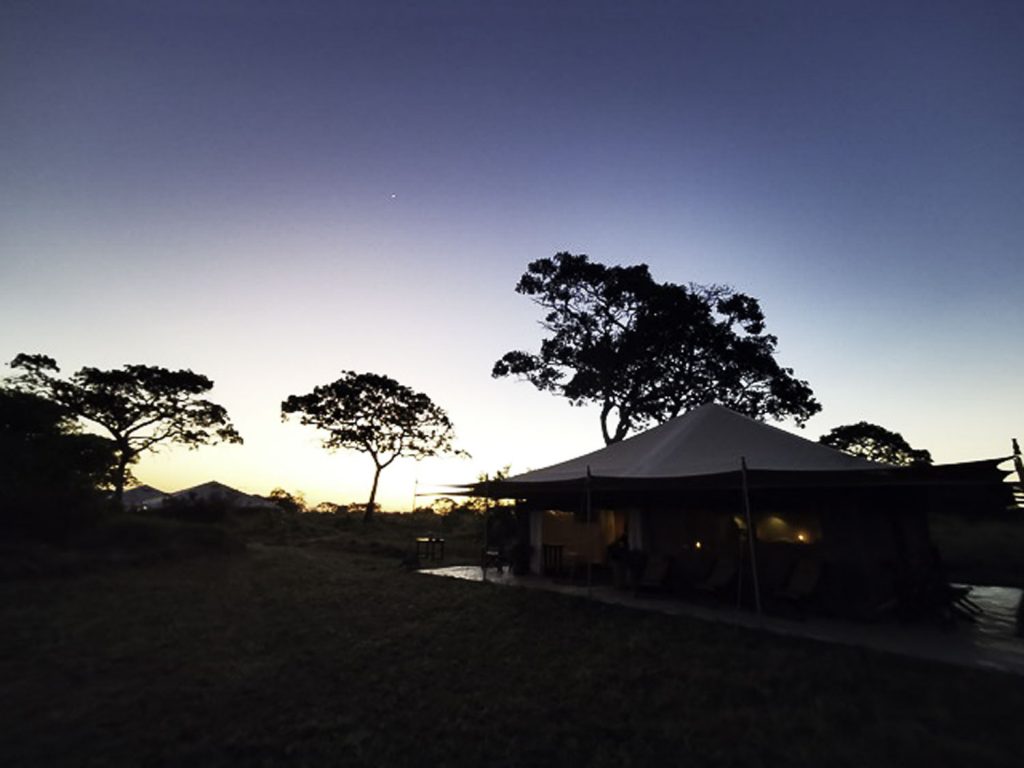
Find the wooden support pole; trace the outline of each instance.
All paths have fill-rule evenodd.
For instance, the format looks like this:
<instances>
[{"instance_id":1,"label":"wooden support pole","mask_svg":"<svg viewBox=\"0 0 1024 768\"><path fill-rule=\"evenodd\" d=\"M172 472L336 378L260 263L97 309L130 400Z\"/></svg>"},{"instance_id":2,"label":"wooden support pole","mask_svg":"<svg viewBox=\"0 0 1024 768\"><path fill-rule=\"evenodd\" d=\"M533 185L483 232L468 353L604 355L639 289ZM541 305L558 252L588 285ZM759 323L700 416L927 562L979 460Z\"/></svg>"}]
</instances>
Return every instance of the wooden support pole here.
<instances>
[{"instance_id":1,"label":"wooden support pole","mask_svg":"<svg viewBox=\"0 0 1024 768\"><path fill-rule=\"evenodd\" d=\"M591 533L590 527L592 516L591 470L588 464L585 485L586 525L586 542L588 549L590 545ZM587 555L587 594L588 598L592 598L592 559L588 551Z\"/></svg>"},{"instance_id":2,"label":"wooden support pole","mask_svg":"<svg viewBox=\"0 0 1024 768\"><path fill-rule=\"evenodd\" d=\"M756 530L753 523L751 509L748 478L748 472L745 457L741 457L741 468L742 484L747 531L751 563L756 610L759 618L762 614L761 597L755 547Z\"/></svg>"}]
</instances>

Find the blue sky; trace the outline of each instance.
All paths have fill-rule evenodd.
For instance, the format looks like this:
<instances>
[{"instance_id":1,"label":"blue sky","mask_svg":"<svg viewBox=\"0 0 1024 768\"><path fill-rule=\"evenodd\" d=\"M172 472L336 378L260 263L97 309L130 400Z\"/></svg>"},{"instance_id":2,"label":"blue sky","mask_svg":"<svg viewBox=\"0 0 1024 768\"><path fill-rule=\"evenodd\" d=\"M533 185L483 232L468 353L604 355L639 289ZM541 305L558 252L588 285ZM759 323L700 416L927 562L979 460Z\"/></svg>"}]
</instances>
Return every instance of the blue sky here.
<instances>
[{"instance_id":1,"label":"blue sky","mask_svg":"<svg viewBox=\"0 0 1024 768\"><path fill-rule=\"evenodd\" d=\"M381 493L386 506L409 506L413 486L468 479L499 466L538 467L599 446L597 415L521 384L490 379L491 364L506 351L539 344L538 310L512 290L528 261L568 249L607 263L647 262L658 280L728 283L761 299L783 362L811 384L824 408L803 433L814 438L838 424L867 419L895 429L943 462L1001 455L1022 431L1024 168L1024 5L1008 2L679 2L673 3L17 2L0 9L0 355L41 350L68 369L138 362L193 368L217 381L212 398L229 408L246 446L164 451L139 465L139 478L170 489L215 478L261 493L277 485L335 502L360 499L369 488L369 459L321 451L312 430L279 422L279 402L351 369L383 372L430 395L451 414L470 459L398 464L384 472Z\"/></svg>"}]
</instances>

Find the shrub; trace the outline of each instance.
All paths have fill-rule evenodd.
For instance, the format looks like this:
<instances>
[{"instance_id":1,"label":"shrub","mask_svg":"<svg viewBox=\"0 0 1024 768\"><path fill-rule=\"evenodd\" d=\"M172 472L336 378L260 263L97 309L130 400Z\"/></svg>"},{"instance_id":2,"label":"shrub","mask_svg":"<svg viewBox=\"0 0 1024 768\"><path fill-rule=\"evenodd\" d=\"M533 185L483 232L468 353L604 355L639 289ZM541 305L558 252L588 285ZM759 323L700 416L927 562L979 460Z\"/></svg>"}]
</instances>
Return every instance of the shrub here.
<instances>
[{"instance_id":1,"label":"shrub","mask_svg":"<svg viewBox=\"0 0 1024 768\"><path fill-rule=\"evenodd\" d=\"M60 407L33 395L0 388L0 528L7 537L35 539L61 544L77 532L95 523L105 511L105 494L97 489L105 483L113 457L111 441L94 435L81 434Z\"/></svg>"},{"instance_id":2,"label":"shrub","mask_svg":"<svg viewBox=\"0 0 1024 768\"><path fill-rule=\"evenodd\" d=\"M226 520L229 512L232 508L230 501L217 497L206 499L169 497L155 512L160 517L186 522L206 524L223 524Z\"/></svg>"},{"instance_id":3,"label":"shrub","mask_svg":"<svg viewBox=\"0 0 1024 768\"><path fill-rule=\"evenodd\" d=\"M223 526L143 516L123 515L105 521L92 532L83 543L94 549L117 549L166 555L181 555L231 552L241 548L241 544L232 538Z\"/></svg>"}]
</instances>

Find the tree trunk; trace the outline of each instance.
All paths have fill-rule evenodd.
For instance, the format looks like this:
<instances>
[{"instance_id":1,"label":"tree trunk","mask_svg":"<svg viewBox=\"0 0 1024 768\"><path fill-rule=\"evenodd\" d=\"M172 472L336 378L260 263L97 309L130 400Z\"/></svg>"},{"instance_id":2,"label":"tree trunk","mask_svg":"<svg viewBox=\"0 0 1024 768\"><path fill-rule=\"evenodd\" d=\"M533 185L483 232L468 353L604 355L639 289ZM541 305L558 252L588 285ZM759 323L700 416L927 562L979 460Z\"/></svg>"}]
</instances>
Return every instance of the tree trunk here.
<instances>
[{"instance_id":1,"label":"tree trunk","mask_svg":"<svg viewBox=\"0 0 1024 768\"><path fill-rule=\"evenodd\" d=\"M623 407L618 405L618 417L614 433L609 433L608 421L612 411L615 406L611 403L607 401L603 404L600 418L602 433L606 445L610 445L614 443L621 442L626 436L630 427L631 423L629 415L624 415Z\"/></svg>"},{"instance_id":2,"label":"tree trunk","mask_svg":"<svg viewBox=\"0 0 1024 768\"><path fill-rule=\"evenodd\" d=\"M126 469L130 459L129 454L123 450L119 450L116 472L114 478L114 493L113 497L116 508L120 512L123 508L123 497L125 481Z\"/></svg>"},{"instance_id":3,"label":"tree trunk","mask_svg":"<svg viewBox=\"0 0 1024 768\"><path fill-rule=\"evenodd\" d=\"M366 509L364 513L363 522L368 523L372 518L375 505L375 499L378 486L379 477L382 470L381 466L377 464L375 471L369 499Z\"/></svg>"},{"instance_id":4,"label":"tree trunk","mask_svg":"<svg viewBox=\"0 0 1024 768\"><path fill-rule=\"evenodd\" d=\"M613 442L608 430L608 419L612 407L610 402L606 400L602 405L600 416L600 424L603 438L606 445L608 445Z\"/></svg>"}]
</instances>

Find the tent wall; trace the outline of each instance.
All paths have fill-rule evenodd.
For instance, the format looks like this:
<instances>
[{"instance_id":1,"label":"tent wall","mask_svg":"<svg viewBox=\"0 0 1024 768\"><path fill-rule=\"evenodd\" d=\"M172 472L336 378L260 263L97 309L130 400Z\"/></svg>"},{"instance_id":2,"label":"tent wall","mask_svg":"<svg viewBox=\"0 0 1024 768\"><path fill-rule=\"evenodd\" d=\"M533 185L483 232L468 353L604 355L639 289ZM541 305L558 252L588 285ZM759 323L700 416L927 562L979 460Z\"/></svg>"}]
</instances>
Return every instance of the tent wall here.
<instances>
[{"instance_id":1,"label":"tent wall","mask_svg":"<svg viewBox=\"0 0 1024 768\"><path fill-rule=\"evenodd\" d=\"M643 509L635 507L625 511L627 522L626 524L628 545L629 549L643 551L647 536L645 522L645 513Z\"/></svg>"},{"instance_id":2,"label":"tent wall","mask_svg":"<svg viewBox=\"0 0 1024 768\"><path fill-rule=\"evenodd\" d=\"M927 526L927 493L916 487L901 488L755 489L751 497L762 596L769 599L783 591L799 563L812 560L822 570L817 592L830 612L843 615L869 615L892 603L908 585L931 569L934 557ZM576 497L568 497L561 506L574 508L570 513L538 509L530 511L531 571L541 573L543 544L563 546L568 562L601 564L607 562L607 546L626 530L631 549L666 558L671 562L670 585L684 593L702 581L720 558L742 562L744 589L749 592L751 580L741 496L737 490L700 490L685 494L657 492L645 495L633 493L622 497L623 505L616 510L608 493L602 496L589 526L575 508Z\"/></svg>"},{"instance_id":3,"label":"tent wall","mask_svg":"<svg viewBox=\"0 0 1024 768\"><path fill-rule=\"evenodd\" d=\"M564 546L566 556L580 563L602 564L605 560L607 547L614 539L615 532L614 513L610 510L599 511L589 523L574 513L551 510L546 510L542 516L542 540L544 544Z\"/></svg>"},{"instance_id":4,"label":"tent wall","mask_svg":"<svg viewBox=\"0 0 1024 768\"><path fill-rule=\"evenodd\" d=\"M795 574L815 569L814 600L832 614L871 617L903 605L911 606L943 577L928 531L928 511L946 503L975 511L991 498L995 509L1007 494L995 461L921 469L862 472L750 472L750 495L761 596L769 601L786 591ZM565 566L607 562L607 546L624 524L630 549L669 560L669 585L683 594L703 582L721 559L741 564L736 579L749 599L753 573L745 542L744 495L738 473L703 477L662 479L587 477L569 482L504 486L516 492L518 508L529 511L530 569L541 573L545 543L562 547ZM544 510L567 510L558 521L545 524ZM591 499L591 525L586 524L586 491Z\"/></svg>"},{"instance_id":5,"label":"tent wall","mask_svg":"<svg viewBox=\"0 0 1024 768\"><path fill-rule=\"evenodd\" d=\"M543 554L545 545L562 547L564 563L603 565L607 560L608 546L625 533L632 522L639 519L639 510L632 514L617 510L604 508L593 512L593 519L588 523L576 511L568 512L556 509L525 508L519 513L528 516L530 550L529 569L531 573L540 574L544 571Z\"/></svg>"},{"instance_id":6,"label":"tent wall","mask_svg":"<svg viewBox=\"0 0 1024 768\"><path fill-rule=\"evenodd\" d=\"M926 505L920 493L884 493L863 493L857 498L833 501L822 511L822 533L823 559L827 566L826 598L830 609L839 614L870 615L891 604L919 584L935 576L936 558L928 530Z\"/></svg>"}]
</instances>

